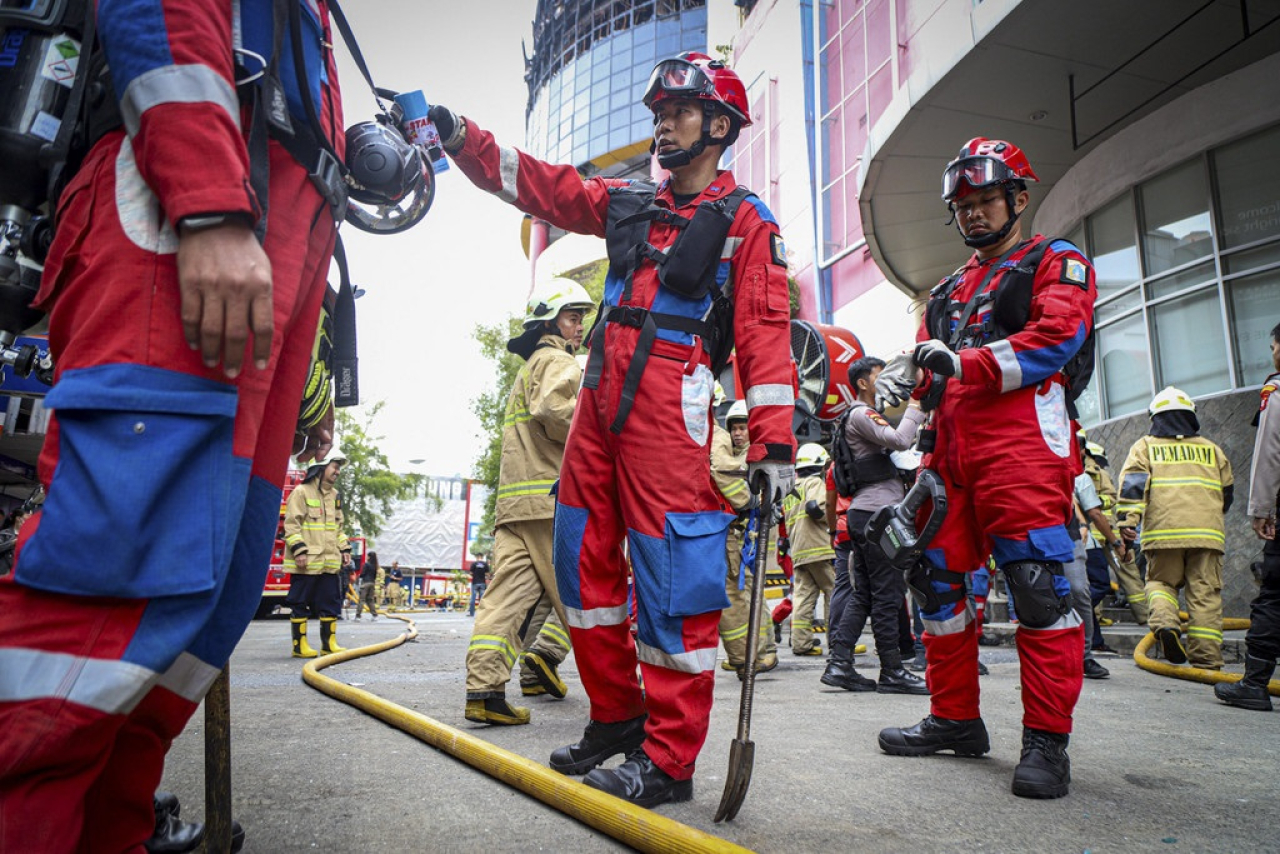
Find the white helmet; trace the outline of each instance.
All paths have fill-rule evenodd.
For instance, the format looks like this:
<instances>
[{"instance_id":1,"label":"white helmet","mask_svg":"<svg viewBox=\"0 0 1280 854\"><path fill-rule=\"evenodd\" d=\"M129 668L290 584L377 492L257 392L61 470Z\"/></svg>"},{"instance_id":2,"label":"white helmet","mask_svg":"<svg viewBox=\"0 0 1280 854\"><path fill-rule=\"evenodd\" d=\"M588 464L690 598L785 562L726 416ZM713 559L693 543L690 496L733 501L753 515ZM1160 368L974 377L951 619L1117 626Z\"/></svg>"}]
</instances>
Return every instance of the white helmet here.
<instances>
[{"instance_id":1,"label":"white helmet","mask_svg":"<svg viewBox=\"0 0 1280 854\"><path fill-rule=\"evenodd\" d=\"M316 464L325 465L334 462L338 462L344 464L348 462L348 458L343 451L340 446L334 445L327 456Z\"/></svg>"},{"instance_id":2,"label":"white helmet","mask_svg":"<svg viewBox=\"0 0 1280 854\"><path fill-rule=\"evenodd\" d=\"M729 408L725 415L725 422L726 428L732 421L739 420L748 421L748 412L745 400L735 400Z\"/></svg>"},{"instance_id":3,"label":"white helmet","mask_svg":"<svg viewBox=\"0 0 1280 854\"><path fill-rule=\"evenodd\" d=\"M1173 386L1168 386L1155 396L1149 406L1149 413L1152 417L1160 412L1179 411L1187 411L1195 413L1195 404L1185 392Z\"/></svg>"},{"instance_id":4,"label":"white helmet","mask_svg":"<svg viewBox=\"0 0 1280 854\"><path fill-rule=\"evenodd\" d=\"M806 443L798 448L795 465L797 470L809 468L820 468L825 466L829 459L828 453L821 445L814 443Z\"/></svg>"},{"instance_id":5,"label":"white helmet","mask_svg":"<svg viewBox=\"0 0 1280 854\"><path fill-rule=\"evenodd\" d=\"M584 288L572 279L556 277L534 286L528 301L526 315L522 325L527 329L532 328L546 321L554 321L560 312L566 309L586 311L594 307L594 303Z\"/></svg>"}]
</instances>

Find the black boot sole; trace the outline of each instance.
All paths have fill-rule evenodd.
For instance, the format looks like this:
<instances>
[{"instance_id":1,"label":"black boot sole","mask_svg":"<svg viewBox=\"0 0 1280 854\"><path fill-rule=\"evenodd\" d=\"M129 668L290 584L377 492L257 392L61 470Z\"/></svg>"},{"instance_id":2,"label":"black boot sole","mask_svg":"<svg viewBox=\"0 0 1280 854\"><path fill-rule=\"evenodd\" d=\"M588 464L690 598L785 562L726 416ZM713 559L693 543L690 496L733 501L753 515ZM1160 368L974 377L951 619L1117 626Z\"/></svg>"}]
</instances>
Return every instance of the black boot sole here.
<instances>
[{"instance_id":1,"label":"black boot sole","mask_svg":"<svg viewBox=\"0 0 1280 854\"><path fill-rule=\"evenodd\" d=\"M1157 637L1166 660L1174 664L1183 664L1187 663L1188 658L1180 637L1178 630L1170 628L1157 630Z\"/></svg>"},{"instance_id":2,"label":"black boot sole","mask_svg":"<svg viewBox=\"0 0 1280 854\"><path fill-rule=\"evenodd\" d=\"M895 744L886 740L883 733L878 738L878 744L882 751L891 755L902 756L926 756L945 751L952 751L956 756L965 757L978 757L984 755L990 751L989 739L985 743L979 742L956 742L938 745L921 745Z\"/></svg>"},{"instance_id":3,"label":"black boot sole","mask_svg":"<svg viewBox=\"0 0 1280 854\"><path fill-rule=\"evenodd\" d=\"M878 684L875 689L876 693L881 694L888 694L911 695L928 696L930 693L927 687L923 685L917 686L909 686Z\"/></svg>"},{"instance_id":4,"label":"black boot sole","mask_svg":"<svg viewBox=\"0 0 1280 854\"><path fill-rule=\"evenodd\" d=\"M648 797L633 799L601 788L597 789L632 804L644 808L651 808L666 803L675 803L691 801L693 797L693 790L692 779L680 781L676 781L670 786ZM586 785L596 788L588 781Z\"/></svg>"},{"instance_id":5,"label":"black boot sole","mask_svg":"<svg viewBox=\"0 0 1280 854\"><path fill-rule=\"evenodd\" d=\"M553 771L570 776L580 776L588 773L616 755L628 754L642 745L645 740L645 733L642 728L637 736L609 747L589 756L564 764L558 764L553 757L548 761L548 765Z\"/></svg>"},{"instance_id":6,"label":"black boot sole","mask_svg":"<svg viewBox=\"0 0 1280 854\"><path fill-rule=\"evenodd\" d=\"M877 689L877 685L874 681L869 679L864 682L848 682L837 678L824 675L820 680L822 684L843 689L844 690L857 693L864 693L875 692Z\"/></svg>"},{"instance_id":7,"label":"black boot sole","mask_svg":"<svg viewBox=\"0 0 1280 854\"><path fill-rule=\"evenodd\" d=\"M1012 794L1019 797L1031 799L1055 799L1063 797L1069 794L1069 781L1055 784L1038 784L1020 783L1015 779L1011 788Z\"/></svg>"}]
</instances>

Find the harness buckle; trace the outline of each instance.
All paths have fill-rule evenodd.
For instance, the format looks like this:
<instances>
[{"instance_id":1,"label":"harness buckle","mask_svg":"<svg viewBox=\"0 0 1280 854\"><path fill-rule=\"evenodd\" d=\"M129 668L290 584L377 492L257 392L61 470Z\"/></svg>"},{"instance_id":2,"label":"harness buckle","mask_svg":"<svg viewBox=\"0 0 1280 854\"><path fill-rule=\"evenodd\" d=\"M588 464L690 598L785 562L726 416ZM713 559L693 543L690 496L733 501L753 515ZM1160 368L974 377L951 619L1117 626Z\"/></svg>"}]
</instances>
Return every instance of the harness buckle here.
<instances>
[{"instance_id":1,"label":"harness buckle","mask_svg":"<svg viewBox=\"0 0 1280 854\"><path fill-rule=\"evenodd\" d=\"M342 222L345 218L348 202L348 190L344 177L342 164L323 147L319 152L316 165L308 176L328 205L336 222Z\"/></svg>"},{"instance_id":2,"label":"harness buckle","mask_svg":"<svg viewBox=\"0 0 1280 854\"><path fill-rule=\"evenodd\" d=\"M610 308L606 320L610 322L633 328L642 328L646 317L649 313L647 309L635 306L615 306Z\"/></svg>"}]
</instances>

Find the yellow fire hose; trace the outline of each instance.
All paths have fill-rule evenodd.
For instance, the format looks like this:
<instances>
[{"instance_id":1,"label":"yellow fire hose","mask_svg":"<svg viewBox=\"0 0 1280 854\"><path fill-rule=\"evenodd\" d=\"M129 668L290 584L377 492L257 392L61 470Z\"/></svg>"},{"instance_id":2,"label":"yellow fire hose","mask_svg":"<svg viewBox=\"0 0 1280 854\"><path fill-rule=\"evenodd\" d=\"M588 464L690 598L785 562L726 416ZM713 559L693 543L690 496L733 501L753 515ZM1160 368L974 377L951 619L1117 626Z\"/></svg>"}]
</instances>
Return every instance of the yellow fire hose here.
<instances>
[{"instance_id":1,"label":"yellow fire hose","mask_svg":"<svg viewBox=\"0 0 1280 854\"><path fill-rule=\"evenodd\" d=\"M1134 652L1134 660L1138 667L1153 673L1208 684L1239 681L1242 677L1238 674L1227 673L1184 665L1176 665L1148 657L1147 653L1156 642L1155 633L1149 632L1138 644ZM1241 618L1223 618L1223 630L1241 630L1250 628L1250 620ZM1280 679L1272 679L1268 685L1268 693L1272 696L1280 697ZM1184 612L1179 612L1180 619L1186 621L1190 617Z\"/></svg>"},{"instance_id":2,"label":"yellow fire hose","mask_svg":"<svg viewBox=\"0 0 1280 854\"><path fill-rule=\"evenodd\" d=\"M416 625L408 618L387 614L406 623L409 627L398 637L379 643L335 653L307 662L302 671L304 683L387 723L635 849L645 852L747 852L750 850L592 788L530 760L365 691L345 684L318 672L333 665L392 649L417 637Z\"/></svg>"}]
</instances>

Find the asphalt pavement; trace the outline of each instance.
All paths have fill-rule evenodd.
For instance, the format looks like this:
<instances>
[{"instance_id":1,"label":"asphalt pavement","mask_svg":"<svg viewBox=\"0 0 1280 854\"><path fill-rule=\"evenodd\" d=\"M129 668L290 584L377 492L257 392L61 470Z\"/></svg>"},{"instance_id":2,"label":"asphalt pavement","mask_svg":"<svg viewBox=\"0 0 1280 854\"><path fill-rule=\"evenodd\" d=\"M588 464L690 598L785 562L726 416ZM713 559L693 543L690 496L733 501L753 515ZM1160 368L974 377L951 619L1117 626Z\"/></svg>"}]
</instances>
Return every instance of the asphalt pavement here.
<instances>
[{"instance_id":1,"label":"asphalt pavement","mask_svg":"<svg viewBox=\"0 0 1280 854\"><path fill-rule=\"evenodd\" d=\"M1280 714L1247 712L1217 703L1209 686L1146 673L1126 658L1103 658L1112 677L1084 683L1070 750L1074 775L1069 797L1038 802L1013 797L1008 788L1020 747L1019 667L1012 647L983 647L982 711L992 739L992 753L981 759L888 757L877 748L876 736L881 727L912 725L928 712L927 697L845 693L819 684L825 658L792 656L784 646L779 668L758 678L751 734L757 750L750 791L736 821L714 825L738 714L740 683L732 673L718 670L710 733L700 757L693 802L657 808L670 818L760 852L1280 852L1274 823L1280 798ZM627 849L608 837L387 724L310 688L300 680L301 662L290 657L288 621L273 618L252 623L231 662L233 814L247 828L246 852L607 852ZM572 655L561 669L570 690L566 699L528 698L534 720L525 727L488 727L464 721L464 659L473 620L460 613L413 613L420 634L414 643L324 670L329 675L541 763L555 747L578 740L589 710ZM163 785L182 796L183 817L199 817L203 809L204 724L201 710L171 749ZM384 641L403 631L400 622L339 622L339 642L348 647ZM875 657L863 654L856 664L874 678ZM517 676L507 698L520 702Z\"/></svg>"}]
</instances>

